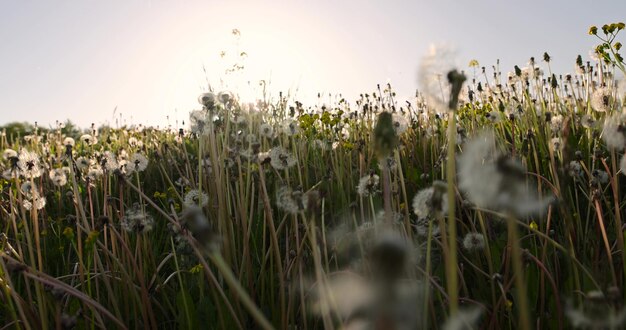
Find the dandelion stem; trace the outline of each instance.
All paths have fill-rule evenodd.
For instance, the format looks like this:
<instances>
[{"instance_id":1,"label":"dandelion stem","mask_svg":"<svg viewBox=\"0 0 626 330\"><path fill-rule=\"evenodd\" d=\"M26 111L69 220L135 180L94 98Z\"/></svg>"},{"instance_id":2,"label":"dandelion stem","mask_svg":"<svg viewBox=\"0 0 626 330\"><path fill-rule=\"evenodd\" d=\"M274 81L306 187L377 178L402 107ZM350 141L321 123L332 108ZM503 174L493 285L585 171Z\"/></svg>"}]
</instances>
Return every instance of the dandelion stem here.
<instances>
[{"instance_id":1,"label":"dandelion stem","mask_svg":"<svg viewBox=\"0 0 626 330\"><path fill-rule=\"evenodd\" d=\"M455 205L455 180L456 170L455 165L456 133L456 119L455 112L451 110L448 113L448 133L447 160L446 168L448 209L447 217L448 221L448 242L449 246L446 261L446 278L450 305L449 308L451 317L455 316L458 309L457 254L456 228Z\"/></svg>"}]
</instances>

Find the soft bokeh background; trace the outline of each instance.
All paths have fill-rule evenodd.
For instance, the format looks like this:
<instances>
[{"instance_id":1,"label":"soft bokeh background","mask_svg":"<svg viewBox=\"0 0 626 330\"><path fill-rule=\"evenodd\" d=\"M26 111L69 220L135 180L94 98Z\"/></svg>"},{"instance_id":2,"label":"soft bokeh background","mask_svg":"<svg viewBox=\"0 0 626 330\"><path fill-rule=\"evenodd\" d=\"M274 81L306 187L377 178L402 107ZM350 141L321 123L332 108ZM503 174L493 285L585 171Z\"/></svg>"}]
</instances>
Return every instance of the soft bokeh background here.
<instances>
[{"instance_id":1,"label":"soft bokeh background","mask_svg":"<svg viewBox=\"0 0 626 330\"><path fill-rule=\"evenodd\" d=\"M499 58L503 72L511 71L515 63L523 67L532 55L539 59L545 50L551 55L553 71L563 73L572 72L576 55L581 54L586 60L597 39L587 35L588 26L625 20L626 0L605 1L498 1L494 0L464 1L335 1L327 0L305 1L152 1L144 0L122 1L36 1L0 0L0 124L13 121L37 121L44 127L68 119L84 128L91 124L115 124L179 125L197 105L196 96L211 84L219 91L226 67L240 60L238 53L247 52L243 62L245 69L236 75L228 75L225 87L238 90L245 101L259 97L258 82L265 79L273 96L283 91L306 103L316 102L317 92L341 94L349 100L355 99L359 93L373 91L377 84L391 82L400 97L411 97L417 87L416 76L419 59L433 43L445 43L457 49L459 62L464 70L471 58L490 68ZM231 33L234 27L241 32L239 38Z\"/></svg>"}]
</instances>

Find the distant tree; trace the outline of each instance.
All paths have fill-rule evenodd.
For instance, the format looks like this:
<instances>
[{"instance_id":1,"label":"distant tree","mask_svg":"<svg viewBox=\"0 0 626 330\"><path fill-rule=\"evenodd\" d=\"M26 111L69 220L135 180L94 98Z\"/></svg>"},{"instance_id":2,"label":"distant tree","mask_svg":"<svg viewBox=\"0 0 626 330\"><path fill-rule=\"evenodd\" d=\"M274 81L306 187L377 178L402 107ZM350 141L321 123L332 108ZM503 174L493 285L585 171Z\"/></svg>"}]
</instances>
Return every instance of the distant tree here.
<instances>
[{"instance_id":1,"label":"distant tree","mask_svg":"<svg viewBox=\"0 0 626 330\"><path fill-rule=\"evenodd\" d=\"M10 142L20 138L26 135L34 133L35 126L29 123L25 122L12 122L7 124L0 127L0 131L4 132L8 141Z\"/></svg>"},{"instance_id":2,"label":"distant tree","mask_svg":"<svg viewBox=\"0 0 626 330\"><path fill-rule=\"evenodd\" d=\"M82 133L81 134L82 131L78 126L73 123L68 119L64 124L64 126L61 130L62 133L69 137L72 137L76 139L80 137Z\"/></svg>"}]
</instances>

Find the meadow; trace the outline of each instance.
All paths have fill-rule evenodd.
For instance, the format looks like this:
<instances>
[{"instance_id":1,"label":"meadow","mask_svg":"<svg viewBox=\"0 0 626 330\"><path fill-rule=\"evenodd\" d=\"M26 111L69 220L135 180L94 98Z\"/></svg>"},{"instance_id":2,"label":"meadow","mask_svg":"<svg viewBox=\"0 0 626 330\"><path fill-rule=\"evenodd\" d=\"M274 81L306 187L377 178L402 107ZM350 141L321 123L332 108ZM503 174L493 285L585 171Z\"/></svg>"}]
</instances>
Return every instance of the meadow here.
<instances>
[{"instance_id":1,"label":"meadow","mask_svg":"<svg viewBox=\"0 0 626 330\"><path fill-rule=\"evenodd\" d=\"M413 100L400 102L389 83L353 100L321 94L315 104L303 104L281 94L251 104L239 101L236 91L208 91L198 96L199 107L181 127L92 127L83 131L62 123L52 128L4 126L0 140L0 308L0 329L125 329L129 328L232 329L619 329L625 325L624 288L626 274L624 192L626 185L626 81L617 79L626 72L617 36L625 24L615 23L588 31L600 40L593 59L577 58L573 74L552 73L549 53L503 73L498 66L484 67L476 61L454 71L445 52L433 52L420 63L420 90Z\"/></svg>"}]
</instances>

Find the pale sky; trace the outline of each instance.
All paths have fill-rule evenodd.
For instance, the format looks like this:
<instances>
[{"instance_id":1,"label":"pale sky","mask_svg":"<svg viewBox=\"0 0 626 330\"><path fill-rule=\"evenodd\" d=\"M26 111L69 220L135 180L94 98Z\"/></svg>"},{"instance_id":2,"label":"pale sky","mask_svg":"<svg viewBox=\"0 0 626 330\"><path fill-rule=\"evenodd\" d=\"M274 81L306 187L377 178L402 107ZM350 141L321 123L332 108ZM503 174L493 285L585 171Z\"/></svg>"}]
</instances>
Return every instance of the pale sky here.
<instances>
[{"instance_id":1,"label":"pale sky","mask_svg":"<svg viewBox=\"0 0 626 330\"><path fill-rule=\"evenodd\" d=\"M127 124L164 125L187 119L189 111L199 108L196 99L198 94L206 90L207 80L218 90L226 61L220 58L220 51L226 50L228 59L237 47L231 31L235 28L241 31L238 48L248 54L240 81L249 81L256 87L259 80L273 81L268 88L275 97L280 91L296 93L296 99L308 101L319 92L341 94L349 100L390 81L400 97L410 97L418 87L416 75L419 61L431 44L447 44L458 50L458 60L464 70L470 58L489 68L500 58L503 72L511 71L514 65L524 66L531 56L541 59L545 50L552 56L552 70L561 73L572 72L576 55L581 54L587 60L589 51L599 41L586 34L589 26L626 20L626 0L498 1L494 0L460 1L355 1L324 0L308 1L235 1L97 0L68 1L0 0L0 124L15 121L39 122L42 127L68 119L84 128L93 123L115 125L114 110L117 106L116 119L121 113ZM252 101L259 94L241 85L237 89L244 99ZM236 89L235 82L226 87ZM626 44L626 36L619 39Z\"/></svg>"}]
</instances>

